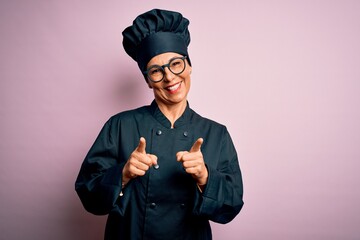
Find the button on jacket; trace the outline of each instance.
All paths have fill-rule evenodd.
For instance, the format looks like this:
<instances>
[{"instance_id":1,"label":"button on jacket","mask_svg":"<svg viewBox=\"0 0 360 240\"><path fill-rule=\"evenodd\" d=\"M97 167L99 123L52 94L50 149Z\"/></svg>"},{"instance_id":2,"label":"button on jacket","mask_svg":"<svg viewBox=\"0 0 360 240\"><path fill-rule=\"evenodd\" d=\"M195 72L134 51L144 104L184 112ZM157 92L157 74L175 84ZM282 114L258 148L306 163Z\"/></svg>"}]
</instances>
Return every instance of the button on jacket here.
<instances>
[{"instance_id":1,"label":"button on jacket","mask_svg":"<svg viewBox=\"0 0 360 240\"><path fill-rule=\"evenodd\" d=\"M201 239L212 239L209 220L220 223L226 223L232 220L239 212L243 205L243 184L236 151L226 127L213 121L202 117L193 111L188 105L182 116L177 120L172 129L170 122L159 109L154 100L151 105L120 113L112 117L107 121L87 155L82 165L75 184L75 188L86 210L97 215L108 215L105 233L105 240L123 239L127 240L186 239L192 240ZM200 137L204 139L201 149L205 163L209 173L207 185L202 193L192 176L186 173L181 163L176 161L176 152L181 151L189 151L195 141ZM129 157L138 145L140 137L144 137L146 141L146 152L156 155L158 159L158 164L150 168L144 176L133 178L122 190L122 170Z\"/></svg>"}]
</instances>

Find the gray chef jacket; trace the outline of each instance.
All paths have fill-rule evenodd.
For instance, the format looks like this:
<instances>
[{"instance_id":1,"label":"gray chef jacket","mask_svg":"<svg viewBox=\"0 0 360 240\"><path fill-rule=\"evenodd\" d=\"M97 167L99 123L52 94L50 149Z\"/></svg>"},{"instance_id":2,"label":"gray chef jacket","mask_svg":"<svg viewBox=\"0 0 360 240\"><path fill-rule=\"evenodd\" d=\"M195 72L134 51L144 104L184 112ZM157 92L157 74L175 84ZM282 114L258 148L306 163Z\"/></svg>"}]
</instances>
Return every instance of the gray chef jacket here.
<instances>
[{"instance_id":1,"label":"gray chef jacket","mask_svg":"<svg viewBox=\"0 0 360 240\"><path fill-rule=\"evenodd\" d=\"M170 122L159 109L154 100L151 105L120 113L112 117L107 121L87 155L82 165L75 184L75 188L86 210L97 215L108 215L105 233L105 240L114 240L123 239L127 240L186 239L192 240L201 239L212 239L209 220L219 223L226 223L231 221L240 211L243 205L243 184L237 154L230 136L225 126L208 119L202 117L191 109L188 105L182 116L177 120L172 129ZM176 152L181 151L189 151L195 141L200 137L204 139L201 149L209 175L207 184L203 192L200 191L191 175L186 173L181 163L176 161ZM144 176L133 178L122 190L122 170L129 157L138 145L140 137L144 137L146 141L146 152L156 155L158 159L158 166L150 168Z\"/></svg>"}]
</instances>

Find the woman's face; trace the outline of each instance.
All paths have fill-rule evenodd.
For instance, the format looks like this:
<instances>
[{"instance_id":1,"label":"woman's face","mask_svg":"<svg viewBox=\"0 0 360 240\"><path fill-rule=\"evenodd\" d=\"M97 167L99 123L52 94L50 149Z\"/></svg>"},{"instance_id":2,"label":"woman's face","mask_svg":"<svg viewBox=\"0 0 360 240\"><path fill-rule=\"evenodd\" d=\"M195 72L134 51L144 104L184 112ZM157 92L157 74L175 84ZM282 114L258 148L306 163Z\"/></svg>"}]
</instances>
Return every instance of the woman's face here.
<instances>
[{"instance_id":1,"label":"woman's face","mask_svg":"<svg viewBox=\"0 0 360 240\"><path fill-rule=\"evenodd\" d=\"M153 89L154 94L156 102L160 105L172 106L178 104L182 104L186 103L188 93L190 89L190 81L191 67L185 58L186 64L186 68L181 74L177 75L173 74L166 66L165 68L164 79L160 82L155 83L149 80L148 81L149 87ZM160 54L152 58L147 65L148 68L153 65L157 65L162 66L169 63L169 61L175 57L182 57L182 55L176 53L170 52Z\"/></svg>"}]
</instances>

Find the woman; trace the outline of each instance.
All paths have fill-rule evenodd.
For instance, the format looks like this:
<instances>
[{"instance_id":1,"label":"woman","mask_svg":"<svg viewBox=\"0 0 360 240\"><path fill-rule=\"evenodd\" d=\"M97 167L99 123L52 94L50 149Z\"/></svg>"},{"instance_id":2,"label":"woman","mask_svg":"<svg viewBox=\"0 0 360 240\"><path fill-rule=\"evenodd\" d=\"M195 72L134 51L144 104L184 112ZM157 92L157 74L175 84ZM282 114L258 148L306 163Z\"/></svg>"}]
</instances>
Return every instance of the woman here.
<instances>
[{"instance_id":1,"label":"woman","mask_svg":"<svg viewBox=\"0 0 360 240\"><path fill-rule=\"evenodd\" d=\"M190 35L188 29L189 21L177 12L154 9L139 16L134 20L133 25L125 29L123 33L124 38L123 43L125 51L138 63L148 85L154 92L154 100L151 105L120 113L110 118L101 131L82 164L75 186L77 192L86 210L97 215L109 214L104 239L212 239L209 220L220 223L230 222L239 212L243 205L243 184L236 151L226 127L199 115L188 106L187 97L190 88L192 67L187 50L190 40Z\"/></svg>"}]
</instances>

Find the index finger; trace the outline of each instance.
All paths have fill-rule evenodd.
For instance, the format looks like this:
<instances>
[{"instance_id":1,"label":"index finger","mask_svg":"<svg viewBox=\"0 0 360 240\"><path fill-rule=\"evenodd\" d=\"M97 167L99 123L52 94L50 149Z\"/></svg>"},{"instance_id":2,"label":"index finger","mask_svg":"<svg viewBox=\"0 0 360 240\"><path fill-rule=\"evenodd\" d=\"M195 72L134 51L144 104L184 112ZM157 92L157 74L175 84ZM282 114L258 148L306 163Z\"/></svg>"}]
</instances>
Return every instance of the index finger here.
<instances>
[{"instance_id":1,"label":"index finger","mask_svg":"<svg viewBox=\"0 0 360 240\"><path fill-rule=\"evenodd\" d=\"M190 152L196 152L200 151L202 143L203 143L203 138L199 138L193 145L190 150Z\"/></svg>"},{"instance_id":2,"label":"index finger","mask_svg":"<svg viewBox=\"0 0 360 240\"><path fill-rule=\"evenodd\" d=\"M146 153L145 148L146 150L146 141L144 137L141 137L139 143L138 148L137 146L136 150L141 153Z\"/></svg>"}]
</instances>

